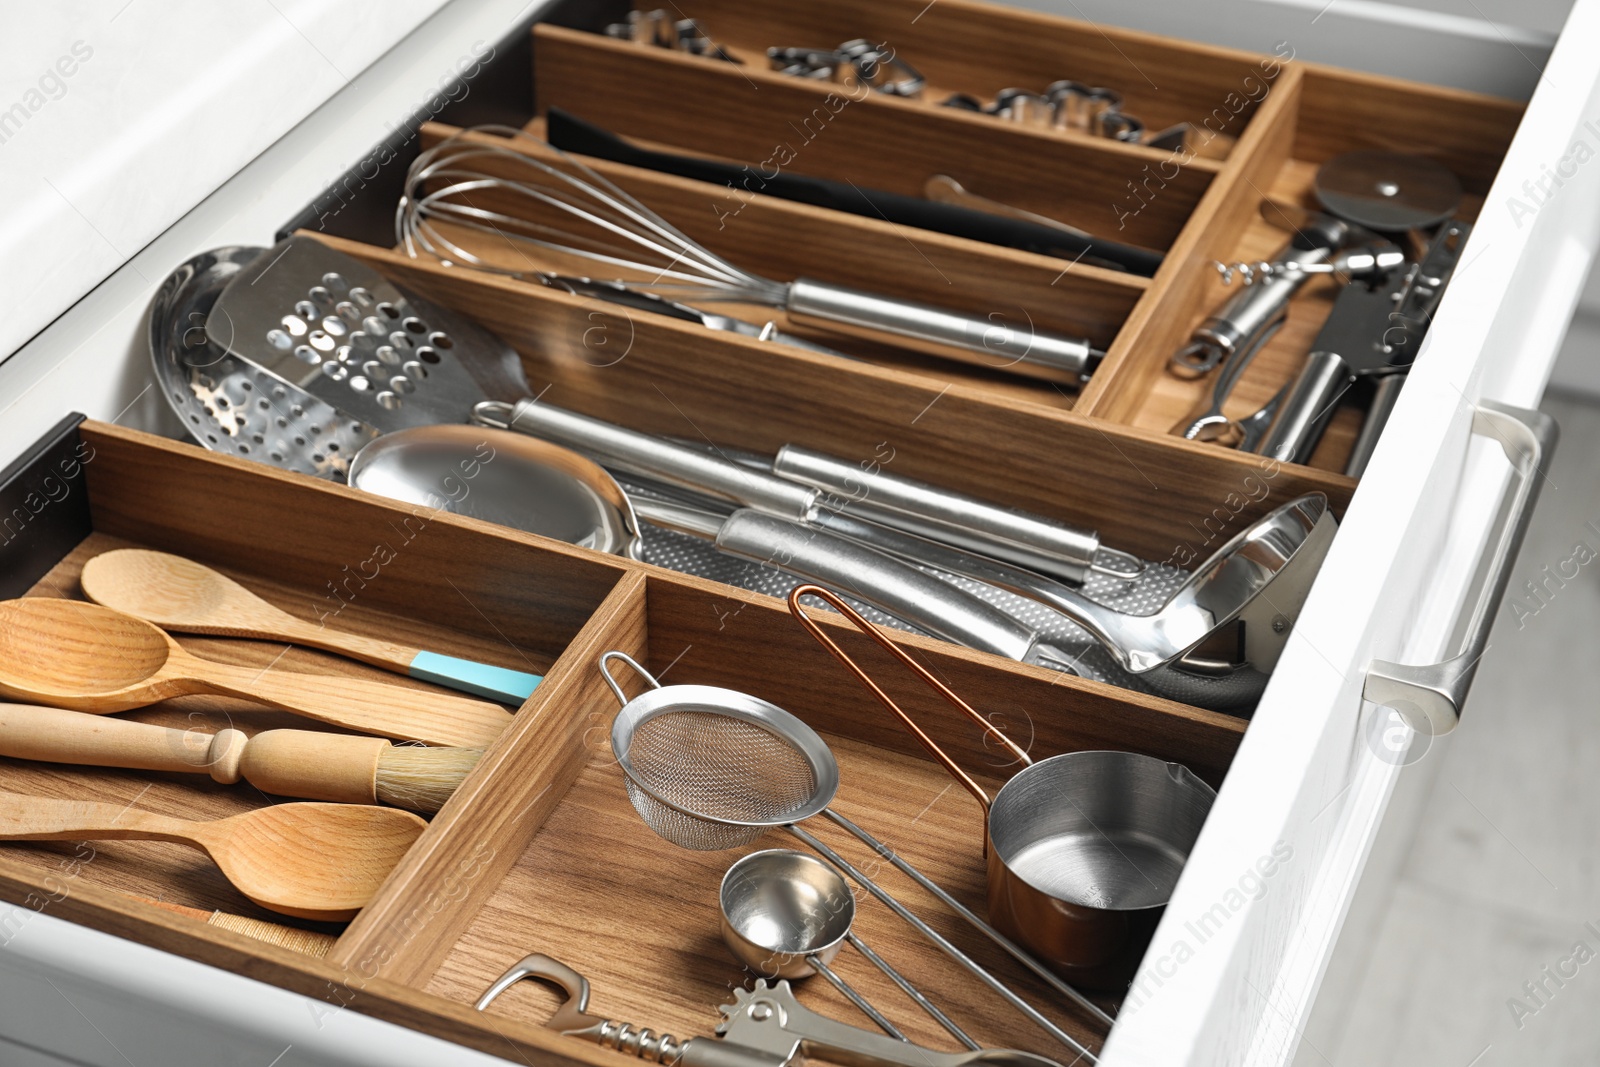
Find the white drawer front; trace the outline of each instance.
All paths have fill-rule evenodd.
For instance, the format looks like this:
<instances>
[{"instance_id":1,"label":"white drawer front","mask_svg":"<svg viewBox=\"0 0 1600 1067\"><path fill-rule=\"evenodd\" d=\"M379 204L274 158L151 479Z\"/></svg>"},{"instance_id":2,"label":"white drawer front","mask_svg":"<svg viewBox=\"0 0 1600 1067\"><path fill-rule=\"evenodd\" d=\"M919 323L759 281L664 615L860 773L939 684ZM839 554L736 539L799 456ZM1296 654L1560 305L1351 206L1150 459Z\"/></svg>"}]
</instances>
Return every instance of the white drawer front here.
<instances>
[{"instance_id":1,"label":"white drawer front","mask_svg":"<svg viewBox=\"0 0 1600 1067\"><path fill-rule=\"evenodd\" d=\"M505 1061L348 1010L341 1010L339 1003L315 1000L19 907L0 905L0 927L5 933L0 953L0 1032L35 1059L10 1059L7 1040L0 1040L0 1063L10 1067L69 1063L100 1067L159 1064L163 1067L214 1067L228 1063L283 1067L492 1067Z\"/></svg>"},{"instance_id":2,"label":"white drawer front","mask_svg":"<svg viewBox=\"0 0 1600 1067\"><path fill-rule=\"evenodd\" d=\"M1497 513L1509 469L1500 447L1470 438L1473 406L1487 400L1536 406L1600 238L1600 98L1591 45L1600 35L1600 2L1579 0L1491 193L1424 350L1237 758L1106 1050L1107 1067L1286 1063L1292 1057L1349 902L1406 756L1391 713L1361 700L1366 671L1373 659L1425 664L1453 655L1460 639L1451 635ZM1550 195L1530 196L1523 182L1543 182Z\"/></svg>"}]
</instances>

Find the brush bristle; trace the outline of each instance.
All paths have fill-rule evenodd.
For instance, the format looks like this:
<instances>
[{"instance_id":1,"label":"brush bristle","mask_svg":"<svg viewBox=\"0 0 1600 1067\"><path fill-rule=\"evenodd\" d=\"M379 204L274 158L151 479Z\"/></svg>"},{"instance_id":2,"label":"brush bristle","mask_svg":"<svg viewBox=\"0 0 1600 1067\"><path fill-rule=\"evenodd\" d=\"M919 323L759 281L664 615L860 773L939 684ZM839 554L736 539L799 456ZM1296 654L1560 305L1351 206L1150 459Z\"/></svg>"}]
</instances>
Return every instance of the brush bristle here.
<instances>
[{"instance_id":1,"label":"brush bristle","mask_svg":"<svg viewBox=\"0 0 1600 1067\"><path fill-rule=\"evenodd\" d=\"M379 802L427 814L436 813L451 796L483 754L482 748L432 748L413 746L394 746L382 753L378 763L376 779L376 795Z\"/></svg>"}]
</instances>

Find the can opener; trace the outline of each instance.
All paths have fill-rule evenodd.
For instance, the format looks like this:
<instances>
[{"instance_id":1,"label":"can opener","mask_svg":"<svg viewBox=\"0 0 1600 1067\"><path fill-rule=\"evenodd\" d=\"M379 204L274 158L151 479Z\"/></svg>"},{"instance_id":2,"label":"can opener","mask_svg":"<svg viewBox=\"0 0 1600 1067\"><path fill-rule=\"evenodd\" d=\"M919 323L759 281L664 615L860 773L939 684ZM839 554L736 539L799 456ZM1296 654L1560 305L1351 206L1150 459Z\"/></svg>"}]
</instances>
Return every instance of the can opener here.
<instances>
[{"instance_id":1,"label":"can opener","mask_svg":"<svg viewBox=\"0 0 1600 1067\"><path fill-rule=\"evenodd\" d=\"M1452 275L1472 226L1453 219L1442 224L1417 261L1370 277L1353 279L1340 293L1260 447L1261 453L1283 462L1304 463L1316 447L1343 394L1360 381L1373 381L1376 391L1361 435L1367 442L1356 450L1358 455L1369 451L1394 405L1406 373L1414 361L1433 314Z\"/></svg>"},{"instance_id":2,"label":"can opener","mask_svg":"<svg viewBox=\"0 0 1600 1067\"><path fill-rule=\"evenodd\" d=\"M1007 1067L1061 1067L1054 1060L1018 1050L991 1049L962 1053L941 1052L841 1023L803 1007L784 980L773 986L758 978L753 991L734 990L734 1003L721 1006L722 1022L716 1027L721 1039L699 1036L681 1042L672 1036L588 1013L590 986L582 974L552 958L535 952L517 963L491 985L475 1006L482 1011L507 988L528 977L560 988L567 997L545 1024L550 1029L666 1067L782 1067L803 1062L807 1053L850 1067L961 1067L982 1062Z\"/></svg>"}]
</instances>

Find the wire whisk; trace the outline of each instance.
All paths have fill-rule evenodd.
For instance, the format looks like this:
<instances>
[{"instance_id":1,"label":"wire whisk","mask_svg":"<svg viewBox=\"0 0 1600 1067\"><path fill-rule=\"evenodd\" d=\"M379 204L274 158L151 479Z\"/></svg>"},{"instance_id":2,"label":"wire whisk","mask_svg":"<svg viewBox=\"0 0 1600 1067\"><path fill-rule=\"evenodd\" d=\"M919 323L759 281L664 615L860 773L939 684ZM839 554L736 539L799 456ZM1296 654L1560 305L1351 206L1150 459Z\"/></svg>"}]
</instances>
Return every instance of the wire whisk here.
<instances>
[{"instance_id":1,"label":"wire whisk","mask_svg":"<svg viewBox=\"0 0 1600 1067\"><path fill-rule=\"evenodd\" d=\"M1054 335L1011 321L998 312L976 316L803 278L784 283L741 268L705 247L590 166L522 130L504 125L465 129L420 154L409 169L396 214L396 237L409 256L553 284L560 277L550 269L552 257L585 261L598 276L619 272L607 282L640 294L701 302L734 302L783 309L795 320L879 339L886 334L915 342L917 350L991 368L1072 385L1085 381L1104 354L1087 340ZM520 256L524 265L513 266L463 244L462 230L492 237Z\"/></svg>"}]
</instances>

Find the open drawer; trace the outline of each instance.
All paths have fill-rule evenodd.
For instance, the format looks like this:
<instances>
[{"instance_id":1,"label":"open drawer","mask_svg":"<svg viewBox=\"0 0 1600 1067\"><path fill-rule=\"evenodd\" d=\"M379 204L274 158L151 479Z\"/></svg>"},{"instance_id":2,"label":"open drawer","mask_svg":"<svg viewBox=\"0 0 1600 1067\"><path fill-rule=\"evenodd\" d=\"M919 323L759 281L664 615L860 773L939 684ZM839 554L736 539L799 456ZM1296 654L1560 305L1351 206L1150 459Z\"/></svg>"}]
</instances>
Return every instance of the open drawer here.
<instances>
[{"instance_id":1,"label":"open drawer","mask_svg":"<svg viewBox=\"0 0 1600 1067\"><path fill-rule=\"evenodd\" d=\"M1471 615L1507 481L1502 443L1473 439L1474 411L1491 401L1534 407L1600 235L1600 178L1571 160L1579 141L1592 145L1596 76L1580 49L1600 31L1600 3L1582 0L1527 111L1515 104L1272 58L1271 89L1233 109L1219 102L1269 59L1043 17L943 1L916 20L918 4L875 7L855 33L895 39L935 90L987 94L1049 76L1052 55L1074 55L1088 78L1125 84L1127 108L1154 128L1183 119L1215 132L1204 151L1166 175L1167 152L885 98L858 101L801 156L809 172L915 193L903 170L971 166L944 138L970 135L989 196L1048 212L1070 188L1084 227L1108 226L1166 257L1150 278L930 233L907 239L890 223L757 196L742 202L734 251L784 279L831 260L840 279L919 299L955 299L939 272L970 279L969 313L1005 300L1055 330L1082 333L1107 354L1083 390L1063 389L848 339L839 343L863 362L835 375L826 359L749 340L697 345L693 327L637 319L630 327L648 341L615 368L573 362L575 340L603 309L520 280L472 277L394 252L388 224L396 188L358 169L327 193L326 130L297 130L215 202L141 254L103 300L92 299L0 369L13 452L70 409L162 429L160 403L143 395L142 283L221 239L262 245L283 224L310 229L501 332L522 350L531 376L581 409L661 432L682 433L680 403L719 440L767 450L792 439L857 452L896 432L905 471L1101 529L1107 540L1159 561L1205 545L1297 491L1323 490L1342 513L1341 532L1255 717L1246 721L1018 666L915 636L904 639L964 692L1029 709L1071 707L1038 734L1041 750L1116 746L1182 760L1223 788L1103 1052L1107 1065L1287 1063L1294 1054L1356 884L1405 764L1390 747L1392 713L1361 698L1372 661L1433 662L1457 651L1460 616ZM521 986L485 1017L468 1007L486 981L553 929L594 982L599 1009L686 1035L708 1031L721 951L704 922L713 872L651 839L588 742L613 708L591 665L600 650L621 646L660 668L758 691L823 728L845 764L921 789L938 779L771 599L442 517L436 529L539 575L566 606L551 619L525 617L541 590L475 585L506 600L550 679L370 908L320 962L124 901L91 866L0 962L0 984L69 972L85 997L139 996L155 1021L119 1021L145 1048L209 1062L178 1030L200 1019L208 1038L266 1050L275 1020L318 1063L397 1062L447 1054L375 1018L512 1059L619 1062L538 1028L552 1002ZM1307 464L1278 466L1267 502L1239 492L1261 460L1171 436L1201 387L1168 374L1165 359L1222 295L1209 261L1264 256L1282 239L1257 214L1263 197L1304 201L1313 169L1334 153L1366 147L1415 149L1448 162L1463 180L1475 233L1386 433L1360 484L1342 473L1360 418L1342 411ZM531 102L479 94L418 133L408 151L486 118L540 130L544 105L566 106L638 142L748 162L787 105L809 114L829 93L825 85L602 37L623 9L569 2L533 37L531 71L509 44L498 51L535 91ZM346 517L380 515L389 506L99 425L86 428L99 453L271 489L251 511L278 528L313 530L312 500ZM93 526L110 536L191 550L283 596L317 585L311 548L284 588L196 517L124 514L94 483L120 471L87 465ZM686 9L732 50L754 57L768 44L831 44L840 15L710 2ZM609 941L575 896L597 880L634 894L672 878L606 874L605 851L626 830L634 857L684 878L664 911L620 895L644 941ZM1329 305L1329 291L1310 286L1237 395L1242 410L1261 404L1292 370ZM686 228L716 225L696 182L614 164L596 166ZM86 1062L121 1062L88 1042L50 1042L43 1000L0 1021L0 1036ZM278 986L254 999L220 977L209 992L187 962L82 930L46 938L61 918ZM428 618L429 636L463 650L492 631L459 609ZM1141 97L1114 55L1172 68L1178 92ZM33 912L42 868L7 869L5 922ZM640 959L681 926L701 939L646 986ZM1014 1021L990 1004L975 1010L990 1040L1034 1048ZM379 593L373 626L416 614L399 593ZM975 891L975 867L926 858L963 893ZM441 66L482 32L461 22L439 44ZM334 110L328 119L368 145L378 123ZM931 825L953 834L972 811L947 799ZM98 987L74 952L117 954ZM324 163L263 177L278 161L320 151ZM412 567L455 575L456 557L418 555ZM1014 71L995 66L999 42L1020 42ZM161 491L199 508L202 489L174 483ZM188 903L244 910L223 889ZM900 949L898 934L863 921L863 935ZM1379 119L1397 107L1411 117L1403 137ZM158 973L142 995L126 976L141 965ZM967 1009L961 985L932 977L942 994ZM965 19L981 48L951 47ZM589 829L602 839L586 850L570 839ZM732 609L734 634L710 631Z\"/></svg>"},{"instance_id":2,"label":"open drawer","mask_svg":"<svg viewBox=\"0 0 1600 1067\"><path fill-rule=\"evenodd\" d=\"M501 1055L508 1039L524 1055L588 1061L604 1055L538 1025L553 1008L529 986L510 993L486 1015L470 1008L493 980L528 952L543 952L583 971L605 1002L597 1010L686 1036L707 1028L703 1012L745 979L718 944L717 887L732 853L684 851L655 834L636 814L608 736L617 705L596 667L602 652L625 652L670 685L726 686L780 704L821 734L840 764L836 810L874 833L970 907L981 911L984 869L979 813L905 731L772 599L421 507L397 504L114 426L68 423L23 481L48 479L73 512L56 516L51 542L65 551L27 595L76 599L85 561L128 546L171 552L221 570L273 604L340 629L542 674L544 678L361 912L349 924L304 922L259 908L216 873L167 842L17 843L0 852L0 893L22 907L6 911L6 941L25 938L36 915L66 918L317 996L319 1012L365 1011ZM1245 729L1240 718L1147 700L919 637L905 639L949 686L976 695L1038 754L1116 748L1182 764L1218 786ZM200 779L0 759L0 790L90 800L196 819L221 818L263 806L264 793ZM863 908L856 928L982 1043L1049 1051L1048 1037L1018 1032L1019 1020L884 908ZM324 728L244 701L188 695L129 714L139 722L188 730ZM322 652L268 642L181 637L186 652L249 666L260 677L282 670L361 678L380 672ZM1009 772L970 725L962 727L931 693L907 694L906 708L948 738L946 748L992 790ZM872 875L1035 1004L1049 1003L1048 989L989 944L974 944L888 868ZM855 959L837 966L868 999L887 1006L899 991ZM1098 1047L1104 1026L1078 1008L1049 1014L1074 1039ZM811 829L863 868L881 862L834 826ZM867 639L834 620L825 624L854 656L872 659ZM803 995L815 1009L840 1017L850 1006L824 987ZM909 1037L937 1045L944 1034L929 1020L902 1020ZM171 907L199 909L199 918L172 916Z\"/></svg>"}]
</instances>

